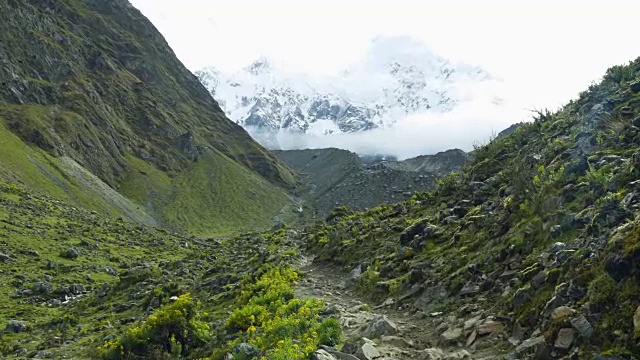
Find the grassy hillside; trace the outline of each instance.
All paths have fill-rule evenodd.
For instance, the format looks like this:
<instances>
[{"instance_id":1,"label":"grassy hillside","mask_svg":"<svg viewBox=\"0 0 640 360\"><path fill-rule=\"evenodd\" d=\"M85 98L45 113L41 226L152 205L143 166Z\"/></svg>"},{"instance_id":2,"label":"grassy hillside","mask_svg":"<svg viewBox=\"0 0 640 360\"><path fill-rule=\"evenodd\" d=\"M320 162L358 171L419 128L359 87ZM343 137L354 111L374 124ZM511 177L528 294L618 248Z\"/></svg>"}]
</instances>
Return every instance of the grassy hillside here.
<instances>
[{"instance_id":1,"label":"grassy hillside","mask_svg":"<svg viewBox=\"0 0 640 360\"><path fill-rule=\"evenodd\" d=\"M208 92L178 60L161 35L145 17L125 0L103 2L76 0L35 2L17 0L0 3L0 63L0 118L4 137L11 137L12 149L20 155L0 154L5 177L22 181L45 193L68 199L80 205L123 216L150 225L156 223L182 230L194 230L200 233L217 233L243 228L246 223L262 226L270 219L279 215L286 200L285 192L294 182L293 174L270 153L252 140L244 130L226 118ZM127 200L116 193L120 188L132 197ZM187 175L194 173L196 183L190 185ZM242 200L229 200L239 193L246 194ZM174 208L185 207L185 213L176 214ZM34 168L34 155L43 166ZM136 176L142 170L155 176ZM152 189L153 193L138 191L140 187Z\"/></svg>"},{"instance_id":2,"label":"grassy hillside","mask_svg":"<svg viewBox=\"0 0 640 360\"><path fill-rule=\"evenodd\" d=\"M329 344L339 339L340 327L336 320L318 317L324 306L320 301L294 299L291 283L298 279L298 272L291 267L296 252L290 231L283 229L271 234L244 235L223 240L201 239L106 218L95 212L76 208L50 197L38 195L11 183L0 182L0 302L0 324L7 329L0 334L0 355L21 358L140 359L199 358L220 359L228 353L238 353L237 346L243 342L247 344L244 348L264 354L274 359L302 359L322 343ZM282 345L293 342L305 345L296 350Z\"/></svg>"},{"instance_id":3,"label":"grassy hillside","mask_svg":"<svg viewBox=\"0 0 640 360\"><path fill-rule=\"evenodd\" d=\"M607 359L626 359L639 353L640 315L639 257L640 231L640 63L639 59L627 65L610 68L600 84L593 86L556 113L540 112L533 122L520 125L513 133L495 139L476 151L474 160L463 171L440 179L437 189L393 206L381 206L360 214L337 208L325 222L308 231L306 238L310 252L319 254L319 260L339 263L349 270L359 267L364 274L353 273L360 291L382 301L390 297L398 301L396 305L422 313L442 312L461 323L477 315L495 315L505 327L499 335L464 333L461 341L471 348L496 346L513 351L513 358L558 358L570 354L581 359L592 359L598 354L608 355ZM561 329L564 341L571 336L568 346L559 345Z\"/></svg>"}]
</instances>

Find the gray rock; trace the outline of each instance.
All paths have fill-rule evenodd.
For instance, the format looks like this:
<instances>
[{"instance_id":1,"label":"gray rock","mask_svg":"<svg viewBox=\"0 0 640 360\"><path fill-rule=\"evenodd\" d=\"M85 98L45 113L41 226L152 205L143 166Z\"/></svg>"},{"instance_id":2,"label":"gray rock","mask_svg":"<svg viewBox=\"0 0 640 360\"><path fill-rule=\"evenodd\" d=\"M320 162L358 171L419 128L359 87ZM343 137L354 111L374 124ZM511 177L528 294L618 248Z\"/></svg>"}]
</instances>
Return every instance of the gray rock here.
<instances>
[{"instance_id":1,"label":"gray rock","mask_svg":"<svg viewBox=\"0 0 640 360\"><path fill-rule=\"evenodd\" d=\"M443 360L445 356L444 351L438 348L430 348L423 351L420 358L423 360Z\"/></svg>"},{"instance_id":2,"label":"gray rock","mask_svg":"<svg viewBox=\"0 0 640 360\"><path fill-rule=\"evenodd\" d=\"M519 307L531 297L533 291L534 290L527 286L519 289L516 291L513 297L513 303L515 307Z\"/></svg>"},{"instance_id":3,"label":"gray rock","mask_svg":"<svg viewBox=\"0 0 640 360\"><path fill-rule=\"evenodd\" d=\"M322 349L316 351L313 356L313 359L318 360L337 360L335 356L332 355L326 351Z\"/></svg>"},{"instance_id":4,"label":"gray rock","mask_svg":"<svg viewBox=\"0 0 640 360\"><path fill-rule=\"evenodd\" d=\"M555 348L562 350L567 350L570 348L574 341L575 334L575 330L571 328L562 328L559 332L555 342Z\"/></svg>"},{"instance_id":5,"label":"gray rock","mask_svg":"<svg viewBox=\"0 0 640 360\"><path fill-rule=\"evenodd\" d=\"M576 318L570 320L572 326L579 332L581 336L587 339L591 337L593 334L594 330L592 326L584 316L580 316Z\"/></svg>"},{"instance_id":6,"label":"gray rock","mask_svg":"<svg viewBox=\"0 0 640 360\"><path fill-rule=\"evenodd\" d=\"M409 280L408 278L410 284L414 284L423 281L425 277L425 274L423 270L419 269L413 269L410 273L409 278Z\"/></svg>"},{"instance_id":7,"label":"gray rock","mask_svg":"<svg viewBox=\"0 0 640 360\"><path fill-rule=\"evenodd\" d=\"M544 285L546 276L544 271L540 271L531 279L530 284L533 289L536 290L540 288Z\"/></svg>"},{"instance_id":8,"label":"gray rock","mask_svg":"<svg viewBox=\"0 0 640 360\"><path fill-rule=\"evenodd\" d=\"M502 322L497 321L493 320L486 320L485 322L478 326L478 335L482 336L488 334L499 334L504 332L506 327L505 326Z\"/></svg>"},{"instance_id":9,"label":"gray rock","mask_svg":"<svg viewBox=\"0 0 640 360\"><path fill-rule=\"evenodd\" d=\"M53 284L47 281L41 281L43 282L38 282L33 286L32 290L37 293L48 294L52 292L53 292Z\"/></svg>"},{"instance_id":10,"label":"gray rock","mask_svg":"<svg viewBox=\"0 0 640 360\"><path fill-rule=\"evenodd\" d=\"M536 354L544 347L546 346L544 336L540 336L525 340L521 344L517 346L515 351L517 355L524 356Z\"/></svg>"},{"instance_id":11,"label":"gray rock","mask_svg":"<svg viewBox=\"0 0 640 360\"><path fill-rule=\"evenodd\" d=\"M441 334L439 340L439 344L448 345L454 345L461 341L463 334L463 329L461 328L453 328L448 330Z\"/></svg>"},{"instance_id":12,"label":"gray rock","mask_svg":"<svg viewBox=\"0 0 640 360\"><path fill-rule=\"evenodd\" d=\"M400 238L400 244L405 246L409 244L413 240L415 236L422 234L425 228L426 220L422 220L415 223L408 227L401 233Z\"/></svg>"},{"instance_id":13,"label":"gray rock","mask_svg":"<svg viewBox=\"0 0 640 360\"><path fill-rule=\"evenodd\" d=\"M375 318L369 325L365 331L363 336L370 339L379 338L384 335L395 335L398 331L397 326L390 320L386 316L382 315Z\"/></svg>"},{"instance_id":14,"label":"gray rock","mask_svg":"<svg viewBox=\"0 0 640 360\"><path fill-rule=\"evenodd\" d=\"M480 291L480 287L472 282L468 281L463 287L460 291L459 295L461 296L466 295L475 294L479 292Z\"/></svg>"},{"instance_id":15,"label":"gray rock","mask_svg":"<svg viewBox=\"0 0 640 360\"><path fill-rule=\"evenodd\" d=\"M111 289L109 284L108 283L104 283L98 290L97 293L98 297L104 297L109 293L110 289Z\"/></svg>"},{"instance_id":16,"label":"gray rock","mask_svg":"<svg viewBox=\"0 0 640 360\"><path fill-rule=\"evenodd\" d=\"M25 348L21 348L17 349L14 353L16 356L19 356L27 354L28 350Z\"/></svg>"},{"instance_id":17,"label":"gray rock","mask_svg":"<svg viewBox=\"0 0 640 360\"><path fill-rule=\"evenodd\" d=\"M335 357L336 359L341 360L359 360L356 356L349 354L351 353L346 353L346 352L343 346L343 352L338 351L334 348L324 345L320 345L321 349L327 352ZM354 354L357 350L357 349L353 352Z\"/></svg>"},{"instance_id":18,"label":"gray rock","mask_svg":"<svg viewBox=\"0 0 640 360\"><path fill-rule=\"evenodd\" d=\"M3 253L0 253L0 262L5 262L10 259L10 256L7 255Z\"/></svg>"},{"instance_id":19,"label":"gray rock","mask_svg":"<svg viewBox=\"0 0 640 360\"><path fill-rule=\"evenodd\" d=\"M53 354L49 351L40 351L32 358L39 359L51 359L53 358Z\"/></svg>"},{"instance_id":20,"label":"gray rock","mask_svg":"<svg viewBox=\"0 0 640 360\"><path fill-rule=\"evenodd\" d=\"M372 360L380 357L381 355L380 353L376 348L371 342L365 342L360 348L356 355L360 360Z\"/></svg>"},{"instance_id":21,"label":"gray rock","mask_svg":"<svg viewBox=\"0 0 640 360\"><path fill-rule=\"evenodd\" d=\"M636 310L636 311L633 317L633 322L635 333L640 333L640 305Z\"/></svg>"},{"instance_id":22,"label":"gray rock","mask_svg":"<svg viewBox=\"0 0 640 360\"><path fill-rule=\"evenodd\" d=\"M413 347L416 345L409 339L405 339L401 337L390 335L392 336L383 335L380 339L382 343L390 344L395 346L399 348L408 348Z\"/></svg>"},{"instance_id":23,"label":"gray rock","mask_svg":"<svg viewBox=\"0 0 640 360\"><path fill-rule=\"evenodd\" d=\"M446 354L443 360L457 360L472 359L471 355L468 351L464 350L459 350L461 351L453 352L455 353Z\"/></svg>"},{"instance_id":24,"label":"gray rock","mask_svg":"<svg viewBox=\"0 0 640 360\"><path fill-rule=\"evenodd\" d=\"M239 343L233 350L234 354L243 356L248 359L251 359L258 356L259 354L258 350L256 349L251 345L247 343Z\"/></svg>"},{"instance_id":25,"label":"gray rock","mask_svg":"<svg viewBox=\"0 0 640 360\"><path fill-rule=\"evenodd\" d=\"M353 269L351 271L347 276L345 280L345 281L347 285L351 285L357 282L360 278L365 270L363 265L362 264L357 266Z\"/></svg>"},{"instance_id":26,"label":"gray rock","mask_svg":"<svg viewBox=\"0 0 640 360\"><path fill-rule=\"evenodd\" d=\"M81 284L74 284L70 286L70 292L75 295L79 295L84 293L85 291L85 289L83 285Z\"/></svg>"},{"instance_id":27,"label":"gray rock","mask_svg":"<svg viewBox=\"0 0 640 360\"><path fill-rule=\"evenodd\" d=\"M5 330L11 332L17 333L27 331L28 327L25 321L14 320L10 320L7 324Z\"/></svg>"},{"instance_id":28,"label":"gray rock","mask_svg":"<svg viewBox=\"0 0 640 360\"><path fill-rule=\"evenodd\" d=\"M72 247L72 248L67 249L64 253L63 251L62 257L69 259L74 259L78 258L80 254L78 250Z\"/></svg>"},{"instance_id":29,"label":"gray rock","mask_svg":"<svg viewBox=\"0 0 640 360\"><path fill-rule=\"evenodd\" d=\"M157 297L153 297L150 301L148 307L150 309L155 309L159 307L160 305L160 299Z\"/></svg>"},{"instance_id":30,"label":"gray rock","mask_svg":"<svg viewBox=\"0 0 640 360\"><path fill-rule=\"evenodd\" d=\"M561 319L565 318L564 319L568 318L576 313L576 311L566 306L561 306L557 308L551 313L551 319L554 320Z\"/></svg>"},{"instance_id":31,"label":"gray rock","mask_svg":"<svg viewBox=\"0 0 640 360\"><path fill-rule=\"evenodd\" d=\"M322 313L324 315L333 315L338 314L344 312L344 308L339 305L335 304L333 304L325 309Z\"/></svg>"}]
</instances>

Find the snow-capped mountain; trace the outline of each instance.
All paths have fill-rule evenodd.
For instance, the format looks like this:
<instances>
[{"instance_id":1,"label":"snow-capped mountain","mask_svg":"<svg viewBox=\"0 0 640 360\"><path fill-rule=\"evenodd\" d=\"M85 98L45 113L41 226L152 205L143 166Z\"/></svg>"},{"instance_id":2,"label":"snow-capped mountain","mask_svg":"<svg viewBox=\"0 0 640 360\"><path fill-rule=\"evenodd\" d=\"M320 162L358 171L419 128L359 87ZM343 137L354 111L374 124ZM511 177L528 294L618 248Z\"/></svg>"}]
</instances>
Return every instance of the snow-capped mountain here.
<instances>
[{"instance_id":1,"label":"snow-capped mountain","mask_svg":"<svg viewBox=\"0 0 640 360\"><path fill-rule=\"evenodd\" d=\"M472 85L497 81L481 68L464 64L455 64L433 53L421 42L408 37L378 37L373 40L364 58L335 76L314 77L289 71L266 58L262 58L238 72L231 74L224 74L214 68L206 68L196 73L200 80L210 91L230 118L245 127L261 133L276 133L283 130L313 134L350 133L393 126L395 122L409 115L433 112L449 112L468 98L467 89Z\"/></svg>"}]
</instances>

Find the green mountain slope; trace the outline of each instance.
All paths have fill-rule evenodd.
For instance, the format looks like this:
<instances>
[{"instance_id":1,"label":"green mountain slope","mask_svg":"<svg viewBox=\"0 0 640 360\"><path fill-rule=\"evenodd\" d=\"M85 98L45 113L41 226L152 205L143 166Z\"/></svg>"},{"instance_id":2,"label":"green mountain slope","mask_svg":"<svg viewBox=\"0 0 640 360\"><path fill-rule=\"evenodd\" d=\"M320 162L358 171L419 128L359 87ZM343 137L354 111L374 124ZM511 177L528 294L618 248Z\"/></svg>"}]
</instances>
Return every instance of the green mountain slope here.
<instances>
[{"instance_id":1,"label":"green mountain slope","mask_svg":"<svg viewBox=\"0 0 640 360\"><path fill-rule=\"evenodd\" d=\"M319 260L336 262L353 271L350 277L360 291L381 300L395 298L394 306L442 317L440 328L470 348L497 347L508 353L507 359L540 358L570 358L627 359L639 353L638 338L640 331L640 221L640 63L639 59L627 65L610 68L602 82L592 87L556 113L540 112L533 122L520 125L510 134L497 138L476 151L474 159L461 173L441 179L436 190L394 206L381 206L362 213L334 212L327 223L319 224L306 238L310 252L319 254ZM482 321L491 318L492 328L480 330L466 324Z\"/></svg>"},{"instance_id":2,"label":"green mountain slope","mask_svg":"<svg viewBox=\"0 0 640 360\"><path fill-rule=\"evenodd\" d=\"M271 154L252 140L244 130L227 119L206 90L178 60L160 34L146 18L125 0L103 1L68 0L35 2L21 0L0 2L0 84L0 117L4 127L33 148L29 151L37 154L62 172L58 177L77 178L75 169L71 174L57 162L63 157L71 159L117 192L122 188L126 189L143 211L99 191L101 199L84 200L80 193L96 194L89 181L74 181L81 190L59 182L36 188L51 194L66 193L66 197L82 205L87 205L151 224L154 217L159 223L181 229L195 229L206 234L241 227L249 220L266 225L264 219L279 214L283 204L288 201L282 188L289 188L294 180L291 172ZM230 187L235 181L213 181L193 187L177 177L187 178L190 170L197 174L216 172L227 178L250 173L249 180L236 182L241 189ZM180 219L164 210L178 198L181 205L192 199L198 199L197 203L186 204L192 211L202 211L208 214L202 219L189 215ZM13 159L10 177L32 184L36 178L30 163ZM233 202L223 198L235 191L243 191L250 195L244 201ZM141 167L159 176L141 178L135 174ZM136 192L131 189L143 187L155 190L147 193ZM258 218L251 217L256 207L263 211ZM216 202L204 202L212 195L217 193ZM213 214L219 214L223 217L215 222ZM130 182L145 180L145 185ZM274 204L268 209L261 204Z\"/></svg>"},{"instance_id":3,"label":"green mountain slope","mask_svg":"<svg viewBox=\"0 0 640 360\"><path fill-rule=\"evenodd\" d=\"M296 253L291 235L282 229L272 234L244 235L222 240L202 239L106 218L95 212L77 208L51 197L38 195L13 184L0 182L0 300L4 304L0 309L0 356L14 358L121 359L168 359L167 349L176 357L182 352L183 358L222 358L248 336L245 314L252 312L257 302L269 320L268 324L252 323L271 332L270 337L261 339L261 350L292 360L278 343L291 340L291 336L314 349L322 342L340 333L336 320L318 319L323 306L322 301L305 301L293 298L292 282L298 278L298 273L291 267ZM295 329L297 335L282 333L285 328Z\"/></svg>"}]
</instances>

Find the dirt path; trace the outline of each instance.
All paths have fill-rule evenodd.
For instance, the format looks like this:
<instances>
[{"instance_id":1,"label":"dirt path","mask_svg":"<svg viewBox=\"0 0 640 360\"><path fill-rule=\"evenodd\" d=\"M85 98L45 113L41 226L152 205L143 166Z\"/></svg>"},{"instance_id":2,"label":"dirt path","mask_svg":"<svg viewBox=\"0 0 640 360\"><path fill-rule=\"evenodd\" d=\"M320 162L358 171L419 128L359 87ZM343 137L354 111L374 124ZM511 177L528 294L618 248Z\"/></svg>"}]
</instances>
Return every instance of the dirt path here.
<instances>
[{"instance_id":1,"label":"dirt path","mask_svg":"<svg viewBox=\"0 0 640 360\"><path fill-rule=\"evenodd\" d=\"M342 323L347 342L355 344L359 347L363 342L362 338L375 333L371 330L374 323L387 320L396 327L397 332L393 330L385 331L385 335L375 337L375 347L381 356L373 357L379 360L412 359L498 359L502 357L486 349L472 352L464 348L464 344L458 344L450 345L439 343L442 324L448 321L443 314L435 317L427 316L419 316L406 309L399 309L397 305L391 304L384 306L377 306L356 294L344 285L344 276L339 268L328 265L315 264L309 259L305 259L301 265L301 269L307 276L299 282L296 291L296 295L301 298L317 298L326 301L328 308L339 316Z\"/></svg>"}]
</instances>

